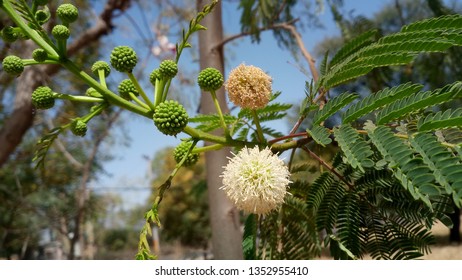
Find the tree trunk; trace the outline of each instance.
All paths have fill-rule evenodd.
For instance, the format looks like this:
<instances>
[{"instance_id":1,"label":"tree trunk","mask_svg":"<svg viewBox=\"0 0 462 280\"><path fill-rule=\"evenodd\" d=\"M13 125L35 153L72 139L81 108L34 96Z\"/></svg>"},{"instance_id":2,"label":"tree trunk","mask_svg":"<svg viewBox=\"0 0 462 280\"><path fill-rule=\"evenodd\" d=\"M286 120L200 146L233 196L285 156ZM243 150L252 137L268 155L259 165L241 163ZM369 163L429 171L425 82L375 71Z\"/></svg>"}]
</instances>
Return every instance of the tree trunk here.
<instances>
[{"instance_id":1,"label":"tree trunk","mask_svg":"<svg viewBox=\"0 0 462 280\"><path fill-rule=\"evenodd\" d=\"M219 189L222 184L221 178L219 177L228 161L227 157L230 156L230 149L226 148L219 151L208 152L205 154L206 164L206 177L208 189L208 196L212 237L213 254L215 259L243 259L242 246L242 234L239 219L239 212L229 200L223 191ZM205 17L201 24L205 26L208 30L199 32L200 66L200 70L209 67L214 67L224 74L224 66L223 49L213 50L210 48L223 40L222 14L221 3L219 1L213 12ZM201 96L201 113L205 114L216 113L213 101L210 94L203 92ZM223 113L229 112L226 102L225 94L223 87L216 92ZM210 1L197 0L197 8L200 12L203 6Z\"/></svg>"},{"instance_id":2,"label":"tree trunk","mask_svg":"<svg viewBox=\"0 0 462 280\"><path fill-rule=\"evenodd\" d=\"M451 243L460 243L461 241L460 227L461 223L460 218L461 213L461 209L454 205L454 213L449 214L449 216L451 219L453 223L453 228L450 229L450 233L449 240Z\"/></svg>"},{"instance_id":3,"label":"tree trunk","mask_svg":"<svg viewBox=\"0 0 462 280\"><path fill-rule=\"evenodd\" d=\"M34 113L31 99L32 89L34 89L42 84L44 79L43 71L42 67L26 67L24 71L18 78L14 101L12 114L5 121L3 126L0 130L0 167L7 161L10 155L21 142L24 135L31 126L32 126L34 118ZM31 53L35 46L33 42L27 41L24 45L24 53Z\"/></svg>"}]
</instances>

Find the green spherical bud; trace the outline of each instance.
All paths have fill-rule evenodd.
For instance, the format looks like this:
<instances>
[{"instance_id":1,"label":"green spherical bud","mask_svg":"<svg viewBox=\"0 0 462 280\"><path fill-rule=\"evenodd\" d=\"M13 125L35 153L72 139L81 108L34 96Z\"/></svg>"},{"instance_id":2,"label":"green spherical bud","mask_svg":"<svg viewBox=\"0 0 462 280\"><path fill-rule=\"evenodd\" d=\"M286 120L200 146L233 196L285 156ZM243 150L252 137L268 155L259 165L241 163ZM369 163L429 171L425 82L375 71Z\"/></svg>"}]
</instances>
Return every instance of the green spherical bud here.
<instances>
[{"instance_id":1,"label":"green spherical bud","mask_svg":"<svg viewBox=\"0 0 462 280\"><path fill-rule=\"evenodd\" d=\"M35 3L40 6L44 6L44 5L48 4L49 0L34 0Z\"/></svg>"},{"instance_id":2,"label":"green spherical bud","mask_svg":"<svg viewBox=\"0 0 462 280\"><path fill-rule=\"evenodd\" d=\"M120 72L132 72L133 68L136 66L138 59L136 53L131 47L125 46L119 46L114 48L110 55L110 62L113 68Z\"/></svg>"},{"instance_id":3,"label":"green spherical bud","mask_svg":"<svg viewBox=\"0 0 462 280\"><path fill-rule=\"evenodd\" d=\"M221 72L214 68L206 68L199 73L198 78L198 83L201 89L205 91L215 91L217 90L223 85L224 81L223 74L222 76Z\"/></svg>"},{"instance_id":4,"label":"green spherical bud","mask_svg":"<svg viewBox=\"0 0 462 280\"><path fill-rule=\"evenodd\" d=\"M139 93L132 81L129 79L124 79L118 86L118 91L121 97L125 98L123 99L131 100L131 98L129 94L131 93L136 96L140 95L139 94Z\"/></svg>"},{"instance_id":5,"label":"green spherical bud","mask_svg":"<svg viewBox=\"0 0 462 280\"><path fill-rule=\"evenodd\" d=\"M159 66L159 71L162 77L165 78L169 79L175 77L178 71L178 68L176 63L172 60L163 60Z\"/></svg>"},{"instance_id":6,"label":"green spherical bud","mask_svg":"<svg viewBox=\"0 0 462 280\"><path fill-rule=\"evenodd\" d=\"M86 135L87 129L87 124L83 121L79 119L77 119L73 121L71 125L71 130L74 135L83 137L84 136Z\"/></svg>"},{"instance_id":7,"label":"green spherical bud","mask_svg":"<svg viewBox=\"0 0 462 280\"><path fill-rule=\"evenodd\" d=\"M41 86L34 90L32 94L32 104L38 109L48 109L53 107L55 103L55 98L53 97L53 93L51 89L45 86Z\"/></svg>"},{"instance_id":8,"label":"green spherical bud","mask_svg":"<svg viewBox=\"0 0 462 280\"><path fill-rule=\"evenodd\" d=\"M3 66L3 70L7 73L13 75L20 75L24 70L24 64L21 58L17 56L11 55L4 57L2 64Z\"/></svg>"},{"instance_id":9,"label":"green spherical bud","mask_svg":"<svg viewBox=\"0 0 462 280\"><path fill-rule=\"evenodd\" d=\"M155 109L155 112L153 116L153 119L156 126L161 132L167 135L175 135L181 132L188 123L188 115L184 107L176 101L171 100L160 103Z\"/></svg>"},{"instance_id":10,"label":"green spherical bud","mask_svg":"<svg viewBox=\"0 0 462 280\"><path fill-rule=\"evenodd\" d=\"M14 28L10 26L6 26L8 27L3 28L1 32L2 39L6 42L11 43L15 41L19 38L18 34L14 29Z\"/></svg>"},{"instance_id":11,"label":"green spherical bud","mask_svg":"<svg viewBox=\"0 0 462 280\"><path fill-rule=\"evenodd\" d=\"M94 97L102 98L103 96L103 95L99 93L96 89L92 88L88 88L85 93L87 96Z\"/></svg>"},{"instance_id":12,"label":"green spherical bud","mask_svg":"<svg viewBox=\"0 0 462 280\"><path fill-rule=\"evenodd\" d=\"M39 24L43 25L44 24L50 19L51 15L48 10L39 10L35 12L35 17Z\"/></svg>"},{"instance_id":13,"label":"green spherical bud","mask_svg":"<svg viewBox=\"0 0 462 280\"><path fill-rule=\"evenodd\" d=\"M42 62L48 59L48 53L43 49L38 48L40 49L36 49L32 52L32 56L34 60L38 62Z\"/></svg>"},{"instance_id":14,"label":"green spherical bud","mask_svg":"<svg viewBox=\"0 0 462 280\"><path fill-rule=\"evenodd\" d=\"M183 141L174 149L173 154L174 158L177 163L179 163L187 153L193 143L192 141ZM183 164L183 166L191 166L195 164L199 159L199 154L194 153L190 153L186 158Z\"/></svg>"},{"instance_id":15,"label":"green spherical bud","mask_svg":"<svg viewBox=\"0 0 462 280\"><path fill-rule=\"evenodd\" d=\"M156 79L161 79L161 75L159 69L154 69L150 74L150 81L153 86L155 86L156 82Z\"/></svg>"},{"instance_id":16,"label":"green spherical bud","mask_svg":"<svg viewBox=\"0 0 462 280\"><path fill-rule=\"evenodd\" d=\"M71 23L76 21L79 15L78 9L73 5L71 4L63 4L59 6L56 11L58 16L64 24L66 24Z\"/></svg>"},{"instance_id":17,"label":"green spherical bud","mask_svg":"<svg viewBox=\"0 0 462 280\"><path fill-rule=\"evenodd\" d=\"M53 37L58 40L67 40L70 36L70 32L69 28L63 25L57 25L53 27L52 32Z\"/></svg>"},{"instance_id":18,"label":"green spherical bud","mask_svg":"<svg viewBox=\"0 0 462 280\"><path fill-rule=\"evenodd\" d=\"M99 70L103 70L104 72L104 76L106 77L110 74L111 70L109 65L107 62L103 61L97 61L92 65L91 70L92 72L95 76L99 76L99 73L98 75Z\"/></svg>"}]
</instances>

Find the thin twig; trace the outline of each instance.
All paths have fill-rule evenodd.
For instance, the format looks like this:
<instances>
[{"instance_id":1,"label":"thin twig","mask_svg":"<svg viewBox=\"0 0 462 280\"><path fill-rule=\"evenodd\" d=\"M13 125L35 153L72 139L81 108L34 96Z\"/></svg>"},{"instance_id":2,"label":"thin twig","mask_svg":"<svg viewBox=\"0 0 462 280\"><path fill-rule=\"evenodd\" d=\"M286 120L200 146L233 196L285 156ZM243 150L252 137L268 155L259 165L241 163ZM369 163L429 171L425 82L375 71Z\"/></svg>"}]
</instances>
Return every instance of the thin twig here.
<instances>
[{"instance_id":1,"label":"thin twig","mask_svg":"<svg viewBox=\"0 0 462 280\"><path fill-rule=\"evenodd\" d=\"M297 30L295 26L291 24L281 24L281 28L286 30L290 32L293 37L294 37L299 48L303 56L306 60L308 62L311 73L315 82L319 79L319 75L315 65L315 61L311 54L308 52L304 44L300 34Z\"/></svg>"},{"instance_id":2,"label":"thin twig","mask_svg":"<svg viewBox=\"0 0 462 280\"><path fill-rule=\"evenodd\" d=\"M340 174L331 166L328 164L316 154L309 149L305 146L300 147L305 151L313 158L319 162L319 163L325 167L332 173L336 176L342 181L350 188L353 188L353 185L352 185Z\"/></svg>"},{"instance_id":3,"label":"thin twig","mask_svg":"<svg viewBox=\"0 0 462 280\"><path fill-rule=\"evenodd\" d=\"M211 50L216 50L222 47L226 44L232 41L237 39L255 34L255 31L251 32L244 32L237 34L229 36L222 41L212 47ZM285 26L294 24L294 23L298 21L299 20L298 18L287 22L275 24L269 25L271 26L262 27L257 29L259 32L277 29L285 29Z\"/></svg>"},{"instance_id":4,"label":"thin twig","mask_svg":"<svg viewBox=\"0 0 462 280\"><path fill-rule=\"evenodd\" d=\"M309 53L304 44L301 36L294 25L284 25L280 27L290 32L295 39L298 46L303 56L306 60L309 66L310 71L312 75L314 82L317 82L319 78L319 74L316 68L315 63L313 56ZM297 121L291 130L289 134L295 134L298 129L302 123L306 116L302 115ZM321 101L325 102L324 101L326 92L322 87L318 96L314 101L315 104ZM321 108L325 104L320 104Z\"/></svg>"},{"instance_id":5,"label":"thin twig","mask_svg":"<svg viewBox=\"0 0 462 280\"><path fill-rule=\"evenodd\" d=\"M291 139L297 137L308 136L308 133L306 132L300 132L302 133L291 134L276 138L273 139L267 142L269 143L267 144L271 145L280 141L286 140L287 139Z\"/></svg>"},{"instance_id":6,"label":"thin twig","mask_svg":"<svg viewBox=\"0 0 462 280\"><path fill-rule=\"evenodd\" d=\"M59 150L61 151L63 155L69 162L72 165L78 170L82 170L84 166L83 164L76 159L75 158L66 148L63 143L58 139L60 138L56 138L55 142L54 142ZM55 127L51 119L47 118L46 123L48 127L50 130L54 128Z\"/></svg>"}]
</instances>

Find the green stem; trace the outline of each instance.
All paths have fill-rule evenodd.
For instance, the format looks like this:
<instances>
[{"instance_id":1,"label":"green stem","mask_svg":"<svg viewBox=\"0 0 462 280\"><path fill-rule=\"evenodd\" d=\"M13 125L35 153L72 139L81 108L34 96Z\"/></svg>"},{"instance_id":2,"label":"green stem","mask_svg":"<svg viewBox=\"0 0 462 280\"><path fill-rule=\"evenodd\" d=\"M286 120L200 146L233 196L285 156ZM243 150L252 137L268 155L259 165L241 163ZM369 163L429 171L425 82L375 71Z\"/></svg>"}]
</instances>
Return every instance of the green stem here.
<instances>
[{"instance_id":1,"label":"green stem","mask_svg":"<svg viewBox=\"0 0 462 280\"><path fill-rule=\"evenodd\" d=\"M229 145L229 143L225 137L218 136L201 131L196 129L189 126L186 126L183 131L184 132L194 138L195 138L215 143L219 144L228 145Z\"/></svg>"},{"instance_id":2,"label":"green stem","mask_svg":"<svg viewBox=\"0 0 462 280\"><path fill-rule=\"evenodd\" d=\"M118 106L140 115L146 117L150 119L152 118L152 114L151 110L147 110L147 109L134 104L117 95L108 89L103 87L101 84L86 73L78 68L73 62L67 59L63 59L60 63L68 70L88 85L96 90L100 93L110 102Z\"/></svg>"},{"instance_id":3,"label":"green stem","mask_svg":"<svg viewBox=\"0 0 462 280\"><path fill-rule=\"evenodd\" d=\"M59 39L60 40L56 40L57 42L58 48L59 54L60 52L60 57L62 58L67 56L67 40L63 40Z\"/></svg>"},{"instance_id":4,"label":"green stem","mask_svg":"<svg viewBox=\"0 0 462 280\"><path fill-rule=\"evenodd\" d=\"M264 139L263 131L260 124L258 116L256 112L256 110L251 110L253 117L254 122L256 126L257 135L260 142L262 143L266 142L265 137Z\"/></svg>"},{"instance_id":5,"label":"green stem","mask_svg":"<svg viewBox=\"0 0 462 280\"><path fill-rule=\"evenodd\" d=\"M135 76L131 72L127 72L128 76L133 83L135 87L143 99L147 104L151 110L154 110L155 108L154 104L153 104L144 91L139 84Z\"/></svg>"},{"instance_id":6,"label":"green stem","mask_svg":"<svg viewBox=\"0 0 462 280\"><path fill-rule=\"evenodd\" d=\"M245 146L252 147L256 145L257 145L257 143L244 141L236 140L214 135L209 133L204 132L200 130L193 128L189 126L186 126L183 131L185 133L191 136L192 138L206 141L211 142L216 144L220 144L224 146L228 146L241 148Z\"/></svg>"},{"instance_id":7,"label":"green stem","mask_svg":"<svg viewBox=\"0 0 462 280\"><path fill-rule=\"evenodd\" d=\"M103 69L99 69L98 72L99 80L101 85L105 88L107 88L106 79L105 73Z\"/></svg>"},{"instance_id":8,"label":"green stem","mask_svg":"<svg viewBox=\"0 0 462 280\"><path fill-rule=\"evenodd\" d=\"M175 168L167 179L159 188L159 190L152 207L152 211L155 213L159 212L158 211L158 206L162 200L164 192L170 187L171 183L171 182L186 160L188 156L194 148L198 141L199 140L194 140L191 146L188 151L183 157L179 163L175 166ZM160 226L160 222L158 222L159 227Z\"/></svg>"},{"instance_id":9,"label":"green stem","mask_svg":"<svg viewBox=\"0 0 462 280\"><path fill-rule=\"evenodd\" d=\"M169 88L171 83L171 79L169 79L165 85L163 90L162 97L162 102L166 100Z\"/></svg>"},{"instance_id":10,"label":"green stem","mask_svg":"<svg viewBox=\"0 0 462 280\"><path fill-rule=\"evenodd\" d=\"M223 112L222 114L221 108L217 99L215 91L211 91L212 98L218 114L220 118L221 124L224 130L225 135L227 138L231 138L228 128L224 119Z\"/></svg>"},{"instance_id":11,"label":"green stem","mask_svg":"<svg viewBox=\"0 0 462 280\"><path fill-rule=\"evenodd\" d=\"M3 0L3 8L4 10L17 26L21 28L28 37L36 43L40 47L48 52L50 58L58 60L59 59L59 55L51 42L47 42L45 39L40 36L38 32L33 29L29 27L27 23L23 21L22 17L19 15L17 13L11 5L9 1Z\"/></svg>"},{"instance_id":12,"label":"green stem","mask_svg":"<svg viewBox=\"0 0 462 280\"><path fill-rule=\"evenodd\" d=\"M54 98L67 100L81 102L104 102L104 99L95 97L83 96L77 96L65 94L58 93L54 93L53 96Z\"/></svg>"},{"instance_id":13,"label":"green stem","mask_svg":"<svg viewBox=\"0 0 462 280\"><path fill-rule=\"evenodd\" d=\"M163 90L165 86L163 79L158 79L156 80L155 93L155 106L159 105L159 104L165 100L161 99L163 98Z\"/></svg>"},{"instance_id":14,"label":"green stem","mask_svg":"<svg viewBox=\"0 0 462 280\"><path fill-rule=\"evenodd\" d=\"M97 115L99 115L102 111L108 107L109 107L109 105L108 103L104 103L97 106L96 105L96 109L92 110L90 113L85 116L81 118L82 121L86 123L90 120Z\"/></svg>"},{"instance_id":15,"label":"green stem","mask_svg":"<svg viewBox=\"0 0 462 280\"><path fill-rule=\"evenodd\" d=\"M22 59L24 66L38 65L47 64L59 64L59 62L54 60L46 60L42 62L38 62L33 59Z\"/></svg>"},{"instance_id":16,"label":"green stem","mask_svg":"<svg viewBox=\"0 0 462 280\"><path fill-rule=\"evenodd\" d=\"M223 148L225 146L221 144L213 144L215 145L211 145L200 147L198 147L194 148L192 152L196 154L206 152L219 150Z\"/></svg>"},{"instance_id":17,"label":"green stem","mask_svg":"<svg viewBox=\"0 0 462 280\"><path fill-rule=\"evenodd\" d=\"M129 92L129 95L132 99L133 100L138 104L143 107L147 109L150 109L149 106L142 101L136 96L131 92Z\"/></svg>"}]
</instances>

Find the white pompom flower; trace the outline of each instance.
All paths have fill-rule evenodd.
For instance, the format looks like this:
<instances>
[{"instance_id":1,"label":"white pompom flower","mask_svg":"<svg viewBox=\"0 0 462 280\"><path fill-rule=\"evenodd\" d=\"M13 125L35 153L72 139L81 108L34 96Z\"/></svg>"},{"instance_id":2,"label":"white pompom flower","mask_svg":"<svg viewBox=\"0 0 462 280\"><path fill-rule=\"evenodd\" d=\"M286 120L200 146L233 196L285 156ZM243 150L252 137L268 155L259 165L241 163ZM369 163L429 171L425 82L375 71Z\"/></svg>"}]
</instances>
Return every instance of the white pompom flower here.
<instances>
[{"instance_id":1,"label":"white pompom flower","mask_svg":"<svg viewBox=\"0 0 462 280\"><path fill-rule=\"evenodd\" d=\"M236 155L230 160L221 176L223 179L223 186L221 187L226 193L230 200L235 204L237 208L246 212L262 215L279 208L283 204L289 183L290 172L284 162L267 147L261 151L258 147L250 148L245 147Z\"/></svg>"}]
</instances>

